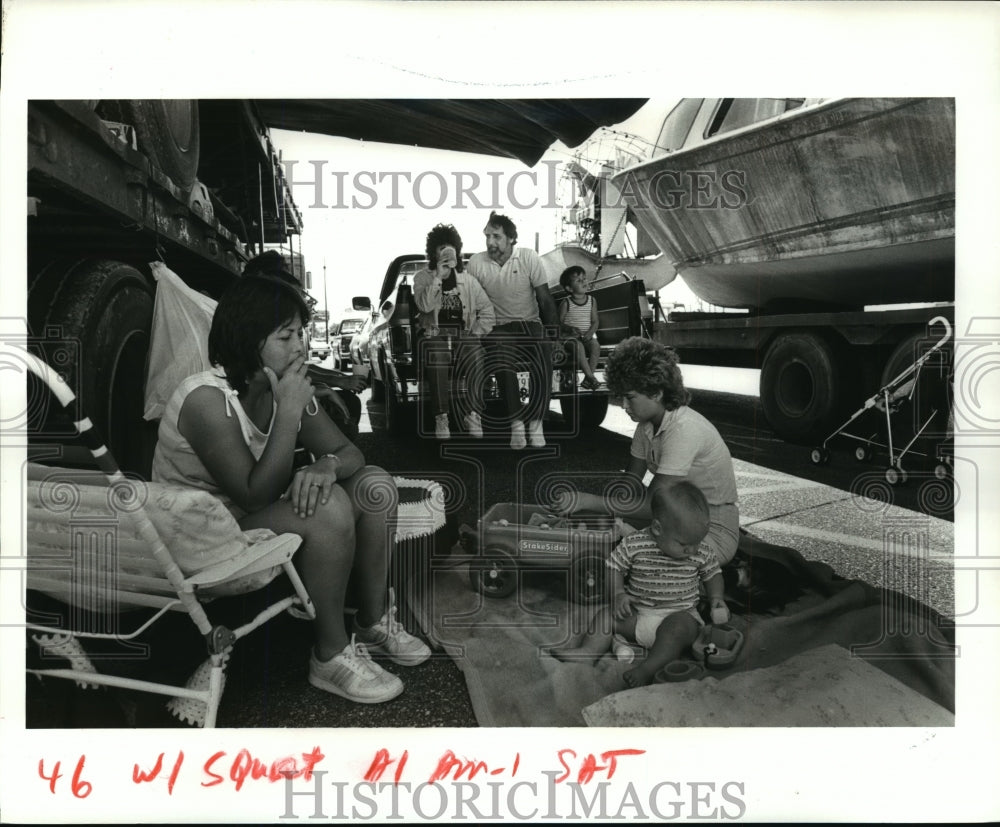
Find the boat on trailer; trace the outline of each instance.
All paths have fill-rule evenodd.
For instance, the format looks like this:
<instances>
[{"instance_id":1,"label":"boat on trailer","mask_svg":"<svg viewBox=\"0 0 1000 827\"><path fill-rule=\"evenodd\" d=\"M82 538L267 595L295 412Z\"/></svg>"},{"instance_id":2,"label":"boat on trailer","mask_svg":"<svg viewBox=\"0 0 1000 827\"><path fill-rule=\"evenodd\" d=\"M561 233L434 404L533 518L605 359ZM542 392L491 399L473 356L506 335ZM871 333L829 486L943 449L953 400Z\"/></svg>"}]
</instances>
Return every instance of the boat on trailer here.
<instances>
[{"instance_id":1,"label":"boat on trailer","mask_svg":"<svg viewBox=\"0 0 1000 827\"><path fill-rule=\"evenodd\" d=\"M955 123L954 98L734 99L683 99L666 115L652 158L621 171L611 179L638 225L648 233L692 291L710 304L762 312L859 309L869 305L954 301L955 219Z\"/></svg>"}]
</instances>

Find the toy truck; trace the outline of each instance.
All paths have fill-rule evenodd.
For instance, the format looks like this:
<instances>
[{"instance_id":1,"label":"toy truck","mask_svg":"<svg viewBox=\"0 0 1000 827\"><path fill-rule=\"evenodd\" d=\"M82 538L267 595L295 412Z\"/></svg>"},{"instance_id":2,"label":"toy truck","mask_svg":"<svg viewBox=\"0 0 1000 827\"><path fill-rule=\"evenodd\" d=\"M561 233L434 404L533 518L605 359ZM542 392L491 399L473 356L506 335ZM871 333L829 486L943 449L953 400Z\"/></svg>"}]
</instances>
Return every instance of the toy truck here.
<instances>
[{"instance_id":1,"label":"toy truck","mask_svg":"<svg viewBox=\"0 0 1000 827\"><path fill-rule=\"evenodd\" d=\"M490 598L505 598L516 591L520 570L531 569L568 572L569 598L583 604L606 602L606 560L614 544L621 536L612 516L575 514L571 517L558 517L540 505L499 503L492 506L479 520L476 530L464 524L459 531L459 541L464 551L470 555L469 576L472 588Z\"/></svg>"}]
</instances>

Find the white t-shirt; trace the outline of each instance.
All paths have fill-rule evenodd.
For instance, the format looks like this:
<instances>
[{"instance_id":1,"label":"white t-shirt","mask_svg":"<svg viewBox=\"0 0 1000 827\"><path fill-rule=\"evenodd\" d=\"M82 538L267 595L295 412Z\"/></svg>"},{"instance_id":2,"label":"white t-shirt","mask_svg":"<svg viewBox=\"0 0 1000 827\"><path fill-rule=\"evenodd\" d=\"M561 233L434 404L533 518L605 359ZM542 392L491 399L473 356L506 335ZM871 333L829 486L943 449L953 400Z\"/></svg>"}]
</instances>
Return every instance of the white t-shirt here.
<instances>
[{"instance_id":1,"label":"white t-shirt","mask_svg":"<svg viewBox=\"0 0 1000 827\"><path fill-rule=\"evenodd\" d=\"M513 321L541 321L534 289L547 284L544 267L538 254L527 248L515 247L510 258L502 266L493 261L485 251L472 256L466 266L466 271L479 281L494 307L496 315L496 324L504 324Z\"/></svg>"},{"instance_id":2,"label":"white t-shirt","mask_svg":"<svg viewBox=\"0 0 1000 827\"><path fill-rule=\"evenodd\" d=\"M709 505L714 506L737 502L737 490L731 454L717 430L704 416L686 406L681 406L675 410L666 412L658 429L654 430L652 423L644 422L637 426L630 449L631 456L644 460L647 468L652 473L686 477L703 492Z\"/></svg>"}]
</instances>

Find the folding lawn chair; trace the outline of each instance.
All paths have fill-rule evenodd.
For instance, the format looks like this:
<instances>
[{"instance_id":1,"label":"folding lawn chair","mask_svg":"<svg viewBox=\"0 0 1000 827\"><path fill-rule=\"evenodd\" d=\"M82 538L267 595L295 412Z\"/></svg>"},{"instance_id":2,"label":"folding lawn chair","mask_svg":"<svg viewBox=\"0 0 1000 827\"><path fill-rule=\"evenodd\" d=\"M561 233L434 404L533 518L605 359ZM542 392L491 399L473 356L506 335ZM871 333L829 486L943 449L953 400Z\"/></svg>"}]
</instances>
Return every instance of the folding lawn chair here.
<instances>
[{"instance_id":1,"label":"folding lawn chair","mask_svg":"<svg viewBox=\"0 0 1000 827\"><path fill-rule=\"evenodd\" d=\"M76 399L59 376L42 361L23 351L18 355L57 397L104 474L29 464L26 495L28 571L27 588L54 597L67 607L53 624L27 623L44 657L65 657L72 667L28 669L31 674L76 680L81 685L111 686L172 696L168 709L180 719L213 728L223 690L226 665L236 642L288 608L314 619L316 612L291 561L302 539L293 533L276 536L266 529L245 533L219 500L207 492L126 478L88 420L77 412ZM98 672L79 640L87 638L132 642L170 611L186 612L205 640L208 656L184 687ZM262 609L252 620L235 630L209 620L203 601L214 597L256 591L285 571L295 592ZM133 629L118 629L128 620Z\"/></svg>"}]
</instances>

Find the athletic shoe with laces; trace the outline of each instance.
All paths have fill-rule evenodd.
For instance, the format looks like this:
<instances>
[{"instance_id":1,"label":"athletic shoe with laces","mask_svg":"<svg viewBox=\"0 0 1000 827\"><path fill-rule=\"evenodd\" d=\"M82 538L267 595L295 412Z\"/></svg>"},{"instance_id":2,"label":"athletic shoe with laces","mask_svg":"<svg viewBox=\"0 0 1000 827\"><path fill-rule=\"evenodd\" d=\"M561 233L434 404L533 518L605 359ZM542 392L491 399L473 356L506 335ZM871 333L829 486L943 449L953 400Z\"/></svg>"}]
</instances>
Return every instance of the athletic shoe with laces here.
<instances>
[{"instance_id":1,"label":"athletic shoe with laces","mask_svg":"<svg viewBox=\"0 0 1000 827\"><path fill-rule=\"evenodd\" d=\"M343 651L326 662L318 661L314 650L311 654L308 680L311 685L358 703L381 703L397 697L403 690L403 683L398 677L386 671L372 660L364 645L356 642L354 635Z\"/></svg>"},{"instance_id":2,"label":"athletic shoe with laces","mask_svg":"<svg viewBox=\"0 0 1000 827\"><path fill-rule=\"evenodd\" d=\"M435 416L435 438L441 440L449 440L451 435L450 432L448 413L442 413Z\"/></svg>"},{"instance_id":3,"label":"athletic shoe with laces","mask_svg":"<svg viewBox=\"0 0 1000 827\"><path fill-rule=\"evenodd\" d=\"M470 437L478 439L483 439L483 432L481 418L478 412L473 411L464 416L464 423L467 431Z\"/></svg>"},{"instance_id":4,"label":"athletic shoe with laces","mask_svg":"<svg viewBox=\"0 0 1000 827\"><path fill-rule=\"evenodd\" d=\"M528 441L531 446L538 448L545 447L546 443L543 432L543 424L542 420L534 420L528 423Z\"/></svg>"},{"instance_id":5,"label":"athletic shoe with laces","mask_svg":"<svg viewBox=\"0 0 1000 827\"><path fill-rule=\"evenodd\" d=\"M381 619L371 627L365 628L359 626L355 615L353 630L356 637L366 648L377 654L383 654L395 663L407 666L415 666L427 660L431 654L429 647L421 640L408 633L396 617L396 608L394 590L389 588L389 604Z\"/></svg>"},{"instance_id":6,"label":"athletic shoe with laces","mask_svg":"<svg viewBox=\"0 0 1000 827\"><path fill-rule=\"evenodd\" d=\"M527 444L525 436L524 422L517 420L511 423L511 430L510 447L514 450L521 450L525 448Z\"/></svg>"}]
</instances>

